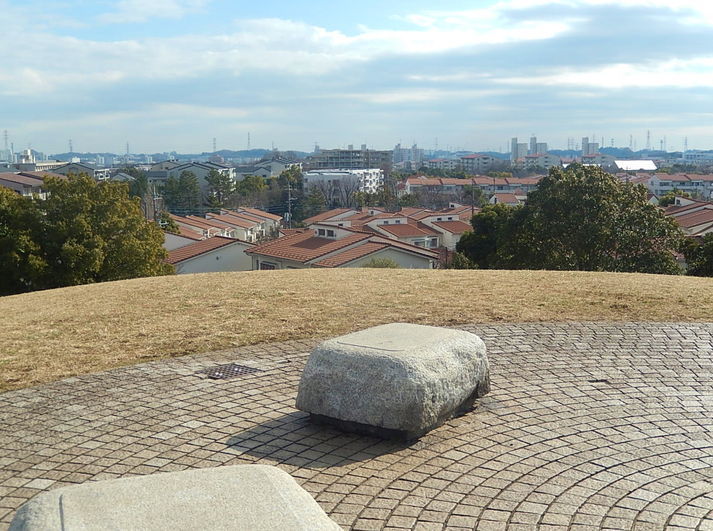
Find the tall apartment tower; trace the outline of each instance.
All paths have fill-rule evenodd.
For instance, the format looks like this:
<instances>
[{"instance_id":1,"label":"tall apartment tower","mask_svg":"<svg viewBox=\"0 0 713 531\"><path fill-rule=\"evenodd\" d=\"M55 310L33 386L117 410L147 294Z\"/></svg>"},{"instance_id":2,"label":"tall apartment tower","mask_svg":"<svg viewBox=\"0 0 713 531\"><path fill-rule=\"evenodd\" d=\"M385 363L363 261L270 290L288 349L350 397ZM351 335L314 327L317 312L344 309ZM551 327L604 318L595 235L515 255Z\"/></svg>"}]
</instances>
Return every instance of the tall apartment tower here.
<instances>
[{"instance_id":1,"label":"tall apartment tower","mask_svg":"<svg viewBox=\"0 0 713 531\"><path fill-rule=\"evenodd\" d=\"M528 153L529 155L533 155L538 153L537 150L537 145L538 145L536 136L531 136L530 141L530 143Z\"/></svg>"},{"instance_id":2,"label":"tall apartment tower","mask_svg":"<svg viewBox=\"0 0 713 531\"><path fill-rule=\"evenodd\" d=\"M517 160L518 150L518 141L517 137L513 137L511 140L511 145L510 158L511 162L513 162Z\"/></svg>"},{"instance_id":3,"label":"tall apartment tower","mask_svg":"<svg viewBox=\"0 0 713 531\"><path fill-rule=\"evenodd\" d=\"M592 155L599 152L599 143L595 142L589 142L589 137L582 137L582 156Z\"/></svg>"}]
</instances>

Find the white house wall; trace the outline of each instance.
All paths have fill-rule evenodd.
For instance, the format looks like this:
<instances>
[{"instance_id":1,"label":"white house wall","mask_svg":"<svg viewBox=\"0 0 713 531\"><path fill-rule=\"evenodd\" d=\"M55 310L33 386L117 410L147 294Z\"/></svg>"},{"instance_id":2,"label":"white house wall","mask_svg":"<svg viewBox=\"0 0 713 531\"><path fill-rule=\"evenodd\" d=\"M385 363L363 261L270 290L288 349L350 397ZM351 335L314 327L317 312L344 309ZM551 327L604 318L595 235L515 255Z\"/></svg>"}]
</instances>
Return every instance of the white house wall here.
<instances>
[{"instance_id":1,"label":"white house wall","mask_svg":"<svg viewBox=\"0 0 713 531\"><path fill-rule=\"evenodd\" d=\"M234 243L214 250L175 265L177 274L182 274L218 272L248 271L252 269L252 258L243 252L250 246Z\"/></svg>"}]
</instances>

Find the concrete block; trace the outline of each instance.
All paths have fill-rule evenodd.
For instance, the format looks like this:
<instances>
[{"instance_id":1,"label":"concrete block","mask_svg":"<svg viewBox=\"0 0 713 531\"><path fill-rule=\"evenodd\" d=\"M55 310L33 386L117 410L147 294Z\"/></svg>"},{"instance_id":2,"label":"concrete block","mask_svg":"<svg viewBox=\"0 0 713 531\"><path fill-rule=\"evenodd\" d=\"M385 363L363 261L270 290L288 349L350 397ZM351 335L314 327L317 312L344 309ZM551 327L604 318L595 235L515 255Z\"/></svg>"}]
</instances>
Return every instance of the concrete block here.
<instances>
[{"instance_id":1,"label":"concrete block","mask_svg":"<svg viewBox=\"0 0 713 531\"><path fill-rule=\"evenodd\" d=\"M248 531L296 530L304 531L341 529L324 512L310 495L287 473L275 467L264 465L241 465L235 466L193 470L87 483L61 488L37 495L18 510L10 526L10 531L169 530L241 530Z\"/></svg>"},{"instance_id":2,"label":"concrete block","mask_svg":"<svg viewBox=\"0 0 713 531\"><path fill-rule=\"evenodd\" d=\"M391 438L407 440L417 438L451 418L470 409L476 399L485 395L490 389L489 368L485 344L477 335L464 331L402 323L394 323L375 327L325 341L311 353L301 379L296 404L297 409L310 413L314 421L332 424L344 430Z\"/></svg>"}]
</instances>

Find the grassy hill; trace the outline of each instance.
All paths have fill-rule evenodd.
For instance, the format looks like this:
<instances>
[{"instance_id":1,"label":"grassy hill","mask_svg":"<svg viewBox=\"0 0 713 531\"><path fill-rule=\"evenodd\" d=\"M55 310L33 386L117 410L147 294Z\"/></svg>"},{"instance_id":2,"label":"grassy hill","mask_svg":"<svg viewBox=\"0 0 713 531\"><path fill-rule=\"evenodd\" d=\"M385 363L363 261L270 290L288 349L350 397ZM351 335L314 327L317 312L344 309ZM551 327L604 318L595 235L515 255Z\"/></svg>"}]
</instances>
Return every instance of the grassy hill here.
<instances>
[{"instance_id":1,"label":"grassy hill","mask_svg":"<svg viewBox=\"0 0 713 531\"><path fill-rule=\"evenodd\" d=\"M633 274L532 271L435 271L364 269L315 270L263 271L150 278L75 287L0 298L0 310L4 325L0 333L0 391L30 386L62 378L152 360L269 341L327 337L386 322L401 321L437 325L455 325L464 323L593 320L616 321L706 321L713 317L713 279Z\"/></svg>"}]
</instances>

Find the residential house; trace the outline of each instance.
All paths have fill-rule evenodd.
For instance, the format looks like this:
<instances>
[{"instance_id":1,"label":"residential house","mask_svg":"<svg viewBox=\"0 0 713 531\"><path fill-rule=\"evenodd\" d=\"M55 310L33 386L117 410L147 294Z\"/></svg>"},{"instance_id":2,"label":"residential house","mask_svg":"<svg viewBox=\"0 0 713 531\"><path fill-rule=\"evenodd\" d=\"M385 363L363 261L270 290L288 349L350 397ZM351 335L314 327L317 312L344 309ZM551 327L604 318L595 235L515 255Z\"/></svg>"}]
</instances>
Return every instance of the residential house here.
<instances>
[{"instance_id":1,"label":"residential house","mask_svg":"<svg viewBox=\"0 0 713 531\"><path fill-rule=\"evenodd\" d=\"M668 207L664 211L666 215L672 218L676 221L687 236L694 237L701 237L709 233L713 232L713 202L695 200L681 197L677 197L675 204Z\"/></svg>"},{"instance_id":2,"label":"residential house","mask_svg":"<svg viewBox=\"0 0 713 531\"><path fill-rule=\"evenodd\" d=\"M247 271L252 270L252 258L245 253L254 246L253 244L239 240L220 236L215 236L204 240L197 241L169 251L167 262L175 266L177 274L220 272Z\"/></svg>"},{"instance_id":3,"label":"residential house","mask_svg":"<svg viewBox=\"0 0 713 531\"><path fill-rule=\"evenodd\" d=\"M27 197L32 197L33 195L37 195L43 198L46 196L43 188L44 184L43 179L14 173L4 172L6 173L0 173L0 187L7 188L16 192L20 195Z\"/></svg>"},{"instance_id":4,"label":"residential house","mask_svg":"<svg viewBox=\"0 0 713 531\"><path fill-rule=\"evenodd\" d=\"M246 251L253 259L253 269L267 270L272 269L297 269L315 267L362 267L373 259L390 259L403 268L428 269L436 267L439 256L436 252L374 234L331 225L316 224L302 231L297 231L272 241L258 245Z\"/></svg>"},{"instance_id":5,"label":"residential house","mask_svg":"<svg viewBox=\"0 0 713 531\"><path fill-rule=\"evenodd\" d=\"M488 202L491 204L504 204L510 206L517 206L524 203L525 196L521 196L519 197L513 193L506 193L500 192L492 195Z\"/></svg>"},{"instance_id":6,"label":"residential house","mask_svg":"<svg viewBox=\"0 0 713 531\"><path fill-rule=\"evenodd\" d=\"M199 236L195 233L180 226L178 233L175 233L164 231L164 242L163 246L167 251L171 251L205 239L205 238Z\"/></svg>"},{"instance_id":7,"label":"residential house","mask_svg":"<svg viewBox=\"0 0 713 531\"><path fill-rule=\"evenodd\" d=\"M252 165L246 165L235 167L235 176L238 181L242 180L247 176L251 175L260 176L266 179L270 178L277 177L284 171L291 168L295 167L302 168L302 163L298 161L277 157L272 159L257 162Z\"/></svg>"}]
</instances>

